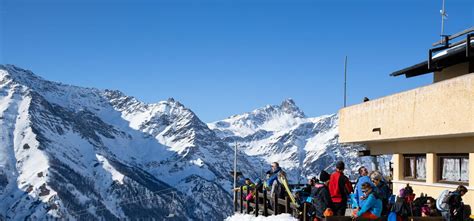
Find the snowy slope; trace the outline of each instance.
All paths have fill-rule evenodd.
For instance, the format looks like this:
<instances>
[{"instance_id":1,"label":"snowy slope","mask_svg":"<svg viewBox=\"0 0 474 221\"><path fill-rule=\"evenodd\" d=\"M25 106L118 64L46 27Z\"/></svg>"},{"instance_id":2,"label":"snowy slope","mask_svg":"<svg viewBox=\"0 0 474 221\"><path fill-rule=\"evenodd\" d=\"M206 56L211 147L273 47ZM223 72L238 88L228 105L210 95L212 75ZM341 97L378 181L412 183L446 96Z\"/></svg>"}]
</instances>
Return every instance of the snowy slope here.
<instances>
[{"instance_id":1,"label":"snowy slope","mask_svg":"<svg viewBox=\"0 0 474 221\"><path fill-rule=\"evenodd\" d=\"M233 160L233 150L227 143L222 141L216 134L191 111L180 103L171 98L156 104L145 104L118 91L107 90L104 94L110 101L114 108L122 114L122 118L128 122L130 127L143 132L166 146L174 155L162 161L149 161L144 165L146 169L157 177L161 178L171 185L176 186L185 194L201 202L201 206L206 210L202 212L198 211L197 217L203 217L207 211L213 211L218 210L231 212L232 206L229 190L232 186L230 173ZM253 166L262 167L259 161L257 165L248 161L247 157L240 153L239 160L242 164L241 170L250 176L256 176ZM209 201L210 198L216 198L215 202Z\"/></svg>"}]
</instances>

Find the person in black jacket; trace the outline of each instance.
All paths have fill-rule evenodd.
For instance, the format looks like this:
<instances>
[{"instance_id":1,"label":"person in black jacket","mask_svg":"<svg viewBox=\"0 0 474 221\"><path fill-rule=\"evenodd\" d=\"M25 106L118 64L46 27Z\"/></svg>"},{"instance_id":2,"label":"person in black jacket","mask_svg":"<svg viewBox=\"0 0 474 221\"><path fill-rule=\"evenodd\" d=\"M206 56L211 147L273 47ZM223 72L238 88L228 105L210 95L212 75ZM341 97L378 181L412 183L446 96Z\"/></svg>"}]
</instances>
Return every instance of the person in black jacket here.
<instances>
[{"instance_id":1,"label":"person in black jacket","mask_svg":"<svg viewBox=\"0 0 474 221\"><path fill-rule=\"evenodd\" d=\"M312 198L313 196L313 206L315 211L314 214L316 220L322 220L324 217L324 212L328 209L332 208L333 206L331 198L327 184L328 184L330 177L330 176L326 171L322 171L320 175L320 183L316 184L312 191L311 196Z\"/></svg>"},{"instance_id":2,"label":"person in black jacket","mask_svg":"<svg viewBox=\"0 0 474 221\"><path fill-rule=\"evenodd\" d=\"M297 198L300 203L300 205L304 204L309 196L311 195L312 189L314 189L316 184L320 181L315 177L314 177L310 179L308 179L308 182L304 188L297 192L295 194L296 200Z\"/></svg>"},{"instance_id":3,"label":"person in black jacket","mask_svg":"<svg viewBox=\"0 0 474 221\"><path fill-rule=\"evenodd\" d=\"M407 192L410 192L409 190L407 191L407 188L401 188L399 194L396 198L396 199L395 203L392 206L391 211L396 213L397 217L397 220L401 220L406 221L411 214L410 207L408 203L407 202Z\"/></svg>"},{"instance_id":4,"label":"person in black jacket","mask_svg":"<svg viewBox=\"0 0 474 221\"><path fill-rule=\"evenodd\" d=\"M465 217L470 215L471 214L466 214L464 210L464 204L462 201L462 196L464 196L468 191L466 187L462 185L459 185L455 191L451 193L448 199L449 211L450 217L449 221L456 221L460 220L460 221L464 220Z\"/></svg>"},{"instance_id":5,"label":"person in black jacket","mask_svg":"<svg viewBox=\"0 0 474 221\"><path fill-rule=\"evenodd\" d=\"M314 187L314 186L318 181L319 180L315 177L310 178L312 179L308 179L308 183L306 185L302 190L302 192L307 193L309 196L311 192L311 191Z\"/></svg>"},{"instance_id":6,"label":"person in black jacket","mask_svg":"<svg viewBox=\"0 0 474 221\"><path fill-rule=\"evenodd\" d=\"M376 192L382 201L383 204L382 209L382 215L387 215L389 211L388 202L392 194L390 189L388 185L384 180L382 174L378 171L374 171L370 174L370 178L375 187L374 191Z\"/></svg>"}]
</instances>

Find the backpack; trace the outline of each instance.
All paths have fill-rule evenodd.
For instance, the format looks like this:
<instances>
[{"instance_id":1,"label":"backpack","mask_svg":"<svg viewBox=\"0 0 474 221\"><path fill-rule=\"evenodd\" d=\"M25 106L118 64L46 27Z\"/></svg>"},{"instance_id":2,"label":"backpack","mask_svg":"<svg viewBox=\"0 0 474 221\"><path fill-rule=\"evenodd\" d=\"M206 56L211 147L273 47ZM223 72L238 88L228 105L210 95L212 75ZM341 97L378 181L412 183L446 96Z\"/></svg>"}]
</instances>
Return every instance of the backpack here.
<instances>
[{"instance_id":1,"label":"backpack","mask_svg":"<svg viewBox=\"0 0 474 221\"><path fill-rule=\"evenodd\" d=\"M409 205L406 203L404 198L397 197L396 201L395 202L392 206L392 207L391 211L396 213L398 216L403 217L407 217L411 214Z\"/></svg>"},{"instance_id":2,"label":"backpack","mask_svg":"<svg viewBox=\"0 0 474 221\"><path fill-rule=\"evenodd\" d=\"M448 211L449 209L449 205L448 200L449 202L449 197L451 196L451 192L449 190L445 190L442 192L441 193L436 201L436 206L438 210L443 212L444 211Z\"/></svg>"},{"instance_id":3,"label":"backpack","mask_svg":"<svg viewBox=\"0 0 474 221\"><path fill-rule=\"evenodd\" d=\"M314 210L314 215L317 217L321 218L325 216L324 213L330 211L326 211L327 209L327 207L325 207L330 205L324 205L322 201L322 199L323 195L321 194L324 189L329 193L329 191L326 186L319 186L321 187L316 187L315 191L311 194L313 200L312 201L312 207Z\"/></svg>"}]
</instances>

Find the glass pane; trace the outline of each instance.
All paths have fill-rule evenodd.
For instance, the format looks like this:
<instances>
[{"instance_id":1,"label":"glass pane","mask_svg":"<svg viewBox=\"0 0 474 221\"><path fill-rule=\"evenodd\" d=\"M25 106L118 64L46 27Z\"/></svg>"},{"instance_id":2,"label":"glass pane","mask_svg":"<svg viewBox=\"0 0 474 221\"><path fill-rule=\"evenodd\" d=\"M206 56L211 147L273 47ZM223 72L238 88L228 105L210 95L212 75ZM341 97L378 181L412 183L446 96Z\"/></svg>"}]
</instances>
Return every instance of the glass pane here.
<instances>
[{"instance_id":1,"label":"glass pane","mask_svg":"<svg viewBox=\"0 0 474 221\"><path fill-rule=\"evenodd\" d=\"M419 179L426 179L426 157L417 157L416 160L416 178Z\"/></svg>"},{"instance_id":2,"label":"glass pane","mask_svg":"<svg viewBox=\"0 0 474 221\"><path fill-rule=\"evenodd\" d=\"M413 178L415 174L415 158L410 158L410 173Z\"/></svg>"},{"instance_id":3,"label":"glass pane","mask_svg":"<svg viewBox=\"0 0 474 221\"><path fill-rule=\"evenodd\" d=\"M467 158L462 158L461 163L461 181L464 182L468 182L469 180L468 168L469 164L469 159Z\"/></svg>"},{"instance_id":4,"label":"glass pane","mask_svg":"<svg viewBox=\"0 0 474 221\"><path fill-rule=\"evenodd\" d=\"M405 169L405 177L412 177L414 176L413 169L411 166L411 158L405 158L405 165L404 163Z\"/></svg>"},{"instance_id":5,"label":"glass pane","mask_svg":"<svg viewBox=\"0 0 474 221\"><path fill-rule=\"evenodd\" d=\"M442 158L443 167L442 170L442 180L451 181L456 181L456 182L460 181L461 176L460 178L461 173L460 168L460 163L461 163L459 158Z\"/></svg>"}]
</instances>

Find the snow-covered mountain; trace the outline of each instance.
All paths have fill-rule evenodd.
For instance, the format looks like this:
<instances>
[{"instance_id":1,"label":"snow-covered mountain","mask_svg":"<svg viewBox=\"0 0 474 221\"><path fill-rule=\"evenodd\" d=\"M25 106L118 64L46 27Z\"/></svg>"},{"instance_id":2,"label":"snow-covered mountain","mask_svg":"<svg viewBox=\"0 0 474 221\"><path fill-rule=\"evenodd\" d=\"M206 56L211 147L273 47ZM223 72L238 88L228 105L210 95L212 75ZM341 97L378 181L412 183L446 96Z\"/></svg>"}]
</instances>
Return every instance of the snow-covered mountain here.
<instances>
[{"instance_id":1,"label":"snow-covered mountain","mask_svg":"<svg viewBox=\"0 0 474 221\"><path fill-rule=\"evenodd\" d=\"M337 115L331 115L308 119L290 98L279 105L269 106L247 113L209 124L204 123L192 111L173 99L153 104L146 104L119 91L79 87L48 81L35 75L30 71L10 65L0 65L0 220L39 220L53 218L72 220L105 220L146 218L182 220L222 220L232 213L232 200L231 196L232 178L229 173L232 169L234 143L239 143L238 164L245 177L262 177L270 162L277 161L288 171L295 181L300 177L318 174L321 169L330 169L336 159L343 159L352 167L368 163L367 159L357 158L356 154L358 147L343 147L337 143Z\"/></svg>"},{"instance_id":2,"label":"snow-covered mountain","mask_svg":"<svg viewBox=\"0 0 474 221\"><path fill-rule=\"evenodd\" d=\"M231 182L230 172L233 158L233 150L223 142L190 110L172 99L155 104L144 104L119 92L78 87L47 81L26 70L10 65L0 66L0 219L22 220L26 218L37 219L56 217L81 220L123 218L140 218L153 217L159 219L175 213L175 220L221 220L233 211L230 194ZM247 165L243 170L250 175L253 170L244 156L239 161Z\"/></svg>"},{"instance_id":3,"label":"snow-covered mountain","mask_svg":"<svg viewBox=\"0 0 474 221\"><path fill-rule=\"evenodd\" d=\"M211 123L207 125L215 131L218 136L230 144L238 143L242 151L249 156L265 161L268 166L273 162L278 162L290 174L292 182L297 182L308 177L319 175L321 170L333 171L335 162L342 159L346 164L348 175L355 175L357 168L363 165L371 167L373 163L369 157L358 157L356 153L364 147L356 146L343 146L338 143L338 116L333 114L314 118L307 117L296 105L292 99L287 99L279 105L270 105L244 114L232 116L224 120Z\"/></svg>"}]
</instances>

